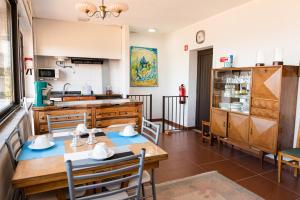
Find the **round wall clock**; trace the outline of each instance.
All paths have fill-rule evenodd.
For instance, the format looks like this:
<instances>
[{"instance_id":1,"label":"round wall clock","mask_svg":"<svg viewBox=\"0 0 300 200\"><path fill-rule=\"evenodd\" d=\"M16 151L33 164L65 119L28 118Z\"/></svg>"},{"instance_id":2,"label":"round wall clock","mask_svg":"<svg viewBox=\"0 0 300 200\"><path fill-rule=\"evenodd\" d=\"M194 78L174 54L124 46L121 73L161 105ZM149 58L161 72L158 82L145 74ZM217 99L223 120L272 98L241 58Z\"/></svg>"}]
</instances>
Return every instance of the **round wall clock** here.
<instances>
[{"instance_id":1,"label":"round wall clock","mask_svg":"<svg viewBox=\"0 0 300 200\"><path fill-rule=\"evenodd\" d=\"M196 35L196 42L199 44L203 43L205 40L205 31L203 30L199 31L198 31Z\"/></svg>"}]
</instances>

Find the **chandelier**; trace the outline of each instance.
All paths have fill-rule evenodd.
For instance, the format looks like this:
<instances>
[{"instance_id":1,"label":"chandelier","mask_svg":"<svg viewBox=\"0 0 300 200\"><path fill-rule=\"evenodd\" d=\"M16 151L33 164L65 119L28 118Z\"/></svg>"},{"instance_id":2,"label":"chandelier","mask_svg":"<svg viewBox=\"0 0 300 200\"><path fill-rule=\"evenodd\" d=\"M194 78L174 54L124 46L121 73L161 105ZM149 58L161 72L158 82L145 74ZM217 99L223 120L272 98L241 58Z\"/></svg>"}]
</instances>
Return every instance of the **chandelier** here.
<instances>
[{"instance_id":1,"label":"chandelier","mask_svg":"<svg viewBox=\"0 0 300 200\"><path fill-rule=\"evenodd\" d=\"M119 17L121 13L128 10L128 5L124 3L117 3L110 5L106 6L104 3L104 0L102 0L102 3L98 7L92 3L88 2L84 2L78 3L75 5L75 8L81 12L85 13L87 16L92 17L101 18L104 20L107 16L111 16L111 15L115 17Z\"/></svg>"}]
</instances>

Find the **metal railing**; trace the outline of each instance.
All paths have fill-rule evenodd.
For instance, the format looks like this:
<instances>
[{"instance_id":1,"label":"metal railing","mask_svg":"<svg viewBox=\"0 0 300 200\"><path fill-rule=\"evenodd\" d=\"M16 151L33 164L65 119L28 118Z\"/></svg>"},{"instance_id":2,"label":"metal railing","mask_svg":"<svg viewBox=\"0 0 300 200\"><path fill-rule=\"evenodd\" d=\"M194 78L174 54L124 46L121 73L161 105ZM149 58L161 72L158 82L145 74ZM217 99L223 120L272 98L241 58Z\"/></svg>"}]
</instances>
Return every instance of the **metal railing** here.
<instances>
[{"instance_id":1,"label":"metal railing","mask_svg":"<svg viewBox=\"0 0 300 200\"><path fill-rule=\"evenodd\" d=\"M182 130L185 128L185 108L187 103L188 97L189 96L163 96L162 101L163 101L162 112L162 130L163 132L167 131L171 131Z\"/></svg>"},{"instance_id":2,"label":"metal railing","mask_svg":"<svg viewBox=\"0 0 300 200\"><path fill-rule=\"evenodd\" d=\"M150 95L127 95L127 99L128 98L135 100L142 101L143 103L143 117L148 120L151 121L152 121L152 94L148 94Z\"/></svg>"}]
</instances>

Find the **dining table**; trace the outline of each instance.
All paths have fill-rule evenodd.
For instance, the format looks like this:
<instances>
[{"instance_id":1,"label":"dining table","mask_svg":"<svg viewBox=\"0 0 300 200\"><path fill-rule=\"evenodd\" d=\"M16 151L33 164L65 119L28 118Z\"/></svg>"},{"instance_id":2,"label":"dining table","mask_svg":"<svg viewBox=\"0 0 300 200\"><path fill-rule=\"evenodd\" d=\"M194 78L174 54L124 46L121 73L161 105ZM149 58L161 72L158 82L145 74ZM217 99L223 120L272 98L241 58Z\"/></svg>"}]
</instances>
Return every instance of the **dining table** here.
<instances>
[{"instance_id":1,"label":"dining table","mask_svg":"<svg viewBox=\"0 0 300 200\"><path fill-rule=\"evenodd\" d=\"M140 134L138 136L130 137L122 137L117 134L125 128L123 127L115 127L111 128L103 128L99 136L96 135L94 144L87 144L87 138L81 138L82 145L75 147L71 145L73 135L63 132L53 135L53 141L55 142L55 146L47 150L34 150L28 149L29 141L34 139L34 136L27 141L23 146L18 157L18 163L13 176L12 181L14 187L22 190L26 196L52 191L56 192L58 199L66 199L66 195L68 184L65 164L66 160L71 160L75 163L83 164L97 162L101 163L101 161L95 161L87 156L93 149L96 144L101 142L105 143L107 147L112 149L115 151L115 155L120 157L125 156L128 154L135 155L140 153L141 149L145 148L146 154L144 164L144 170L149 170L158 168L161 161L168 159L168 153L161 148L150 141L145 137ZM102 165L100 164L89 171L95 173L101 171L106 171L128 165L128 163L117 163L110 166ZM102 180L85 180L86 182L78 182L75 184L88 184L88 182L99 181ZM78 173L88 172L84 169ZM112 177L102 177L105 178L114 178Z\"/></svg>"}]
</instances>

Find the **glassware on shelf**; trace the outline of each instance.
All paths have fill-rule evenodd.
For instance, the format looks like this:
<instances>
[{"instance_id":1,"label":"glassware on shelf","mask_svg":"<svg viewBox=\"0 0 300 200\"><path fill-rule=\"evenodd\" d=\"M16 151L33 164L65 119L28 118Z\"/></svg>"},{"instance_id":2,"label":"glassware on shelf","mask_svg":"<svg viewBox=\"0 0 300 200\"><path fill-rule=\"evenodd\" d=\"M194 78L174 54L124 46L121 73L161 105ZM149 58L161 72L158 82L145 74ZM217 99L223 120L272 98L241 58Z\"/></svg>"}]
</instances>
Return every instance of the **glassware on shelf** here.
<instances>
[{"instance_id":1,"label":"glassware on shelf","mask_svg":"<svg viewBox=\"0 0 300 200\"><path fill-rule=\"evenodd\" d=\"M250 91L251 75L251 70L247 69L242 69L240 70L215 70L214 75L213 98L213 107L222 109L227 111L238 112L249 114Z\"/></svg>"}]
</instances>

